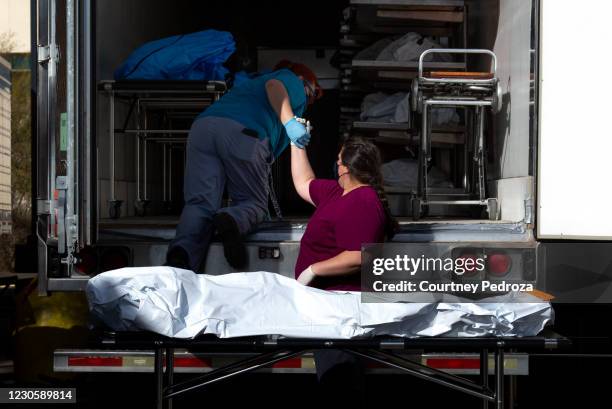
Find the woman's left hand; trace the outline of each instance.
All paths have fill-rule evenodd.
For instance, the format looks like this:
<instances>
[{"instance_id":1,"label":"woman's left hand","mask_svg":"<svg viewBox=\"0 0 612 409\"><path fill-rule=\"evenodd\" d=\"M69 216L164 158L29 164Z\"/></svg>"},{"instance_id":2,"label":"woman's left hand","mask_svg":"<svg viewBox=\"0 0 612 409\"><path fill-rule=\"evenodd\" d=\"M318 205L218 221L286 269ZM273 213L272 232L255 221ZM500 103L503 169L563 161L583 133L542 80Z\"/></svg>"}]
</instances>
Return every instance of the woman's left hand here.
<instances>
[{"instance_id":1,"label":"woman's left hand","mask_svg":"<svg viewBox=\"0 0 612 409\"><path fill-rule=\"evenodd\" d=\"M316 276L313 271L312 269L312 265L311 265L300 274L297 280L300 283L306 286L307 286L314 280Z\"/></svg>"}]
</instances>

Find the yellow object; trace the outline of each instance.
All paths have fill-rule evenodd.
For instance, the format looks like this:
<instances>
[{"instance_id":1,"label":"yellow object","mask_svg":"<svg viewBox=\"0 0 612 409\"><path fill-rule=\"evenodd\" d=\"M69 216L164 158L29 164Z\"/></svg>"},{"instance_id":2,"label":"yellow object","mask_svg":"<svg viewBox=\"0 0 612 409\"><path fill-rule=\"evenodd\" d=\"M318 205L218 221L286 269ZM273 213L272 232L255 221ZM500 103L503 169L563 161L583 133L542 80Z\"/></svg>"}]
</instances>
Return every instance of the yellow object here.
<instances>
[{"instance_id":1,"label":"yellow object","mask_svg":"<svg viewBox=\"0 0 612 409\"><path fill-rule=\"evenodd\" d=\"M36 287L37 279L35 279L19 293L16 298L17 305L16 308L17 315L16 329L19 330L26 327L37 326L69 329L75 326L86 326L89 314L87 300L84 292L62 292L52 293L47 296L39 296L34 290Z\"/></svg>"}]
</instances>

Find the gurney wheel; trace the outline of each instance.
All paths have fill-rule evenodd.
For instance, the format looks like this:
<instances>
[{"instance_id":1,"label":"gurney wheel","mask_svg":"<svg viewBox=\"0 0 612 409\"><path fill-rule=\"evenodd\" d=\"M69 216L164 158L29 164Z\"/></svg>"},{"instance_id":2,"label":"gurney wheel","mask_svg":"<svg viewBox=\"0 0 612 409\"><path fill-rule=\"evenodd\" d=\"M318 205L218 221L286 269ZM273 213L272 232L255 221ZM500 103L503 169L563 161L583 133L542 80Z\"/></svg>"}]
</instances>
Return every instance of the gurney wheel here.
<instances>
[{"instance_id":1,"label":"gurney wheel","mask_svg":"<svg viewBox=\"0 0 612 409\"><path fill-rule=\"evenodd\" d=\"M144 217L145 215L145 210L144 208L135 206L135 215L140 217Z\"/></svg>"},{"instance_id":2,"label":"gurney wheel","mask_svg":"<svg viewBox=\"0 0 612 409\"><path fill-rule=\"evenodd\" d=\"M145 216L147 207L150 202L150 200L139 200L135 201L134 206L135 214L140 217L141 217Z\"/></svg>"},{"instance_id":3,"label":"gurney wheel","mask_svg":"<svg viewBox=\"0 0 612 409\"><path fill-rule=\"evenodd\" d=\"M492 109L494 113L498 113L501 112L502 108L502 99L503 97L501 87L499 83L498 83L496 88L496 92L493 94L492 101Z\"/></svg>"},{"instance_id":4,"label":"gurney wheel","mask_svg":"<svg viewBox=\"0 0 612 409\"><path fill-rule=\"evenodd\" d=\"M109 201L109 217L112 219L118 219L121 215L121 208L122 202L121 200L117 200L115 201Z\"/></svg>"},{"instance_id":5,"label":"gurney wheel","mask_svg":"<svg viewBox=\"0 0 612 409\"><path fill-rule=\"evenodd\" d=\"M414 221L418 221L421 217L427 216L429 212L429 206L427 205L423 205L421 199L419 198L412 198L411 201L411 205L412 217Z\"/></svg>"},{"instance_id":6,"label":"gurney wheel","mask_svg":"<svg viewBox=\"0 0 612 409\"><path fill-rule=\"evenodd\" d=\"M487 206L486 210L488 214L488 219L491 220L498 220L499 212L499 207L497 199L493 198L491 198L487 200Z\"/></svg>"}]
</instances>

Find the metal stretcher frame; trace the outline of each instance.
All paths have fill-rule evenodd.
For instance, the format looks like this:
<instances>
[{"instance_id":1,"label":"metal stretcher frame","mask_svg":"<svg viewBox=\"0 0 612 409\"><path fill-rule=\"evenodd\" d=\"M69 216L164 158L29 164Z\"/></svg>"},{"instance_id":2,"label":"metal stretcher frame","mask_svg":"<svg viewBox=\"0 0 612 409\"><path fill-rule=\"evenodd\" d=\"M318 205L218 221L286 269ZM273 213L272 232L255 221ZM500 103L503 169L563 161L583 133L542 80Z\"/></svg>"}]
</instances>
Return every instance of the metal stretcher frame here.
<instances>
[{"instance_id":1,"label":"metal stretcher frame","mask_svg":"<svg viewBox=\"0 0 612 409\"><path fill-rule=\"evenodd\" d=\"M170 338L148 332L120 332L102 331L95 335L97 346L126 349L154 349L156 409L172 408L172 397L239 375L256 370L286 359L300 356L312 350L323 349L341 350L404 372L416 377L481 399L485 408L492 403L496 409L504 408L504 355L506 350L526 352L537 350L555 350L570 346L570 340L546 329L541 335L530 337L430 337L416 338L382 337L355 339L316 339L288 338L273 336L259 336L221 339L213 335L204 335L191 339ZM480 351L480 383L408 360L393 353L416 349L461 352ZM178 383L174 383L174 348L183 348L193 351L236 353L253 353L257 354ZM493 385L489 384L489 352L493 352L495 357Z\"/></svg>"},{"instance_id":2,"label":"metal stretcher frame","mask_svg":"<svg viewBox=\"0 0 612 409\"><path fill-rule=\"evenodd\" d=\"M109 125L110 197L109 216L113 219L120 217L120 209L123 202L115 196L115 134L135 135L137 142L136 153L137 185L135 209L138 215L143 216L147 205L150 201L147 194L147 142L163 143L163 202L166 207L171 196L171 178L168 174L171 168L171 154L167 154L175 144L186 144L188 129L153 129L148 126L147 110L165 110L172 111L173 115L182 114L182 118L193 119L204 109L219 99L227 90L227 84L223 81L186 81L164 80L123 80L119 81L103 80L98 85L98 90L107 96L109 107ZM122 100L129 103L129 108L121 127L115 127L115 100ZM143 188L141 193L141 166L140 161L141 149L143 154ZM136 128L128 129L129 120L134 116L136 120Z\"/></svg>"},{"instance_id":3,"label":"metal stretcher frame","mask_svg":"<svg viewBox=\"0 0 612 409\"><path fill-rule=\"evenodd\" d=\"M416 197L412 198L411 206L414 220L419 219L423 207L427 208L428 204L445 205L473 205L486 206L490 220L497 220L499 207L496 198L487 198L485 188L486 183L485 162L484 112L487 107L494 112L499 112L501 108L501 90L497 76L497 60L493 51L482 49L429 49L420 54L418 66L418 77L414 79L412 86L412 110L421 113L421 125L419 147L418 187ZM470 118L470 122L473 156L471 162L468 157L468 139L464 145L464 168L463 183L465 190L462 200L432 200L429 196L437 196L428 192L427 172L431 156L431 109L437 107L453 107L465 109ZM426 56L433 53L444 54L466 54L486 55L490 57L492 67L490 73L463 73L465 77L460 76L461 72L438 72L439 76L427 76L424 72L424 61ZM472 178L468 178L468 164L472 165ZM477 180L478 192L474 191ZM472 76L475 74L487 74L483 75Z\"/></svg>"}]
</instances>

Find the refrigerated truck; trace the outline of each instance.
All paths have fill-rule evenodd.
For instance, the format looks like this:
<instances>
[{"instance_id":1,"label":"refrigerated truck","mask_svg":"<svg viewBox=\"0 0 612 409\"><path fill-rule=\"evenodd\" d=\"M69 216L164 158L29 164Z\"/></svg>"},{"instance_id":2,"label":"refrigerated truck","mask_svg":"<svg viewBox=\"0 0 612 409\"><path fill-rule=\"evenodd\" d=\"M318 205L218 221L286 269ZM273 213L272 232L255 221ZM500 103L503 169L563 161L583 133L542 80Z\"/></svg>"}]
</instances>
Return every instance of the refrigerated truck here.
<instances>
[{"instance_id":1,"label":"refrigerated truck","mask_svg":"<svg viewBox=\"0 0 612 409\"><path fill-rule=\"evenodd\" d=\"M241 36L275 48L316 47L312 44L337 44L338 24L343 7L400 7L424 3L418 1L358 0L330 3L329 10L303 11L296 28L280 19L270 26L265 19L275 15L254 3L230 14L229 5L218 3L147 1L109 1L41 0L32 2L33 80L36 104L33 162L34 220L40 292L83 290L90 275L113 267L163 264L168 241L173 237L179 216L156 216L156 202L161 202L161 177L149 163L150 178L141 185L136 182L135 141L130 135L114 136L114 163L109 159L110 139L108 94L98 90L102 81L112 79L113 70L139 45L150 40L207 27L242 31ZM593 12L602 5L570 5L565 2L520 0L519 1L425 1L432 7L466 7L466 43L473 48L490 48L497 56L503 106L499 114L490 115L487 192L498 204L497 220L463 217L399 218L401 229L394 242L421 242L488 243L498 249L520 246L531 249L536 256L514 262L516 268L535 270L539 276L558 275L575 283L577 288L553 288L585 302L610 300L611 291L598 285L607 275L612 257L612 220L608 211L610 200L608 154L611 149L604 98L610 86L603 72L585 68L605 67L609 57L598 45L606 38L605 21L598 20L603 13ZM292 274L308 212L298 210L295 217L266 223L247 238L250 260L248 269ZM220 243L212 243L204 271L216 274L233 271L224 261ZM113 177L114 194L124 202L122 216L110 219L109 179ZM143 193L148 188L152 214L139 217L132 204ZM329 168L337 152L315 142L311 156L329 158ZM291 180L280 172L276 188L292 190ZM180 180L175 176L174 197L180 202ZM278 13L289 12L288 6L275 5ZM315 139L332 139L338 136L315 134ZM332 98L340 85L331 86L327 93ZM316 29L311 25L314 18L319 22Z\"/></svg>"},{"instance_id":2,"label":"refrigerated truck","mask_svg":"<svg viewBox=\"0 0 612 409\"><path fill-rule=\"evenodd\" d=\"M572 304L555 305L557 317L563 316L560 332L568 336L610 336L604 324L612 294L607 285L612 268L612 220L608 211L612 196L608 156L612 145L604 96L609 95L611 84L597 67L607 67L610 57L601 45L607 38L606 4L592 0L578 4L567 1L537 0L464 1L428 0L430 7L467 7L467 42L471 47L492 49L497 57L503 104L501 112L489 119L488 191L500 206L496 220L478 217L399 217L401 229L394 243L445 243L452 248L465 246L508 256L508 274L529 272L545 278L548 291ZM275 49L328 47L338 41L338 21L344 7L398 7L422 5L424 1L358 0L325 3L327 9L301 8L298 19L265 20L275 13L293 15L292 3L275 4L273 13L255 1L239 7L231 2L140 0L122 1L32 0L33 92L36 97L33 151L33 231L35 235L39 295L60 291L83 291L90 276L114 268L163 264L168 243L174 235L178 216L156 215L154 206L163 199L160 187L162 176L152 171L148 186L153 214L141 216L131 202L139 197L133 138L116 137L115 164L110 165L109 95L98 88L137 45L155 39L208 27L240 31L244 37ZM293 217L267 222L247 237L250 270L262 270L292 276L308 213L296 206ZM56 371L153 372L153 352L70 350L56 350L54 366ZM410 358L454 373L476 374L479 357L467 354L422 354ZM176 372L206 372L228 361L222 355L202 355L176 350ZM225 263L221 243L212 242L204 272L219 274L234 271ZM312 157L330 159L314 166L325 173L338 152L317 142L330 136L314 133ZM275 364L271 372L313 372L313 359L307 356ZM507 376L529 374L527 354L508 354L505 363ZM109 195L112 171L118 198L124 200L123 213L112 219ZM292 190L291 179L277 171L277 189ZM326 88L327 97L334 96L341 84Z\"/></svg>"},{"instance_id":3,"label":"refrigerated truck","mask_svg":"<svg viewBox=\"0 0 612 409\"><path fill-rule=\"evenodd\" d=\"M447 1L352 0L329 3L328 9L307 8L292 23L274 16L290 13L290 4L276 5L273 12L253 1L232 11L232 3L149 0L118 1L32 0L32 15L34 117L33 152L33 221L40 295L55 291L83 291L90 276L109 269L130 266L161 265L165 260L166 249L175 232L179 212L162 216L162 177L155 164L144 165L150 179L140 183L134 138L128 134L116 136L108 120L128 110L129 106L110 107L105 81L112 79L113 71L138 45L150 40L211 27L237 32L237 37L246 38L252 56L254 47L316 49L336 44L343 31L337 26L345 7L376 10L423 5L465 12L465 43L472 48L488 48L497 55L497 72L502 94L501 112L488 118L487 193L499 205L494 220L478 217L399 217L401 230L392 241L400 243L448 243L475 247L488 252L506 255L507 274L533 274L549 285L544 289L572 302L603 303L612 299L612 292L607 285L612 263L612 221L608 209L612 197L608 156L612 145L607 125L607 109L604 97L611 87L605 73L595 68L606 67L610 57L599 44L607 39L605 13L593 11L608 7L597 2L575 4L552 0ZM247 270L265 270L291 276L309 211L287 201L290 217L266 223L247 237L249 264ZM329 158L323 164L315 162L315 171L327 172L335 159L338 137L324 115L309 151L314 158ZM206 260L205 271L214 275L234 271L225 262L221 244L213 241ZM338 89L343 84L330 82L325 115L336 115ZM289 176L277 170L276 187L286 193L293 189ZM151 205L147 215L132 205L148 189ZM180 204L180 169L175 174L173 199ZM112 199L123 200L123 215L112 214ZM287 164L287 156L278 159L277 168ZM173 156L179 164L184 151ZM326 145L315 141L333 140Z\"/></svg>"}]
</instances>

